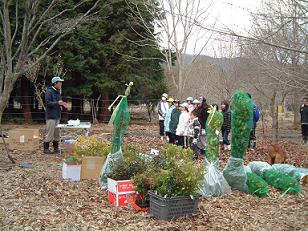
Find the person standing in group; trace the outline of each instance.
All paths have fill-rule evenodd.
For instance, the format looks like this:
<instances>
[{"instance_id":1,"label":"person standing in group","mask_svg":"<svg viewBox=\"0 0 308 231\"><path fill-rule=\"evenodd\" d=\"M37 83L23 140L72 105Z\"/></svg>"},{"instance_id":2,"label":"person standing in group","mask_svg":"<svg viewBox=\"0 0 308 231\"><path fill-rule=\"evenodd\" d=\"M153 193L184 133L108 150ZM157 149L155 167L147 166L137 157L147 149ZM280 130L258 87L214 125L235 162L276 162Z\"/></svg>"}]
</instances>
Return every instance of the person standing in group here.
<instances>
[{"instance_id":1,"label":"person standing in group","mask_svg":"<svg viewBox=\"0 0 308 231\"><path fill-rule=\"evenodd\" d=\"M198 159L200 153L200 150L197 145L199 136L201 131L201 125L198 119L198 113L195 109L190 115L189 134L189 142L190 146L193 151L195 160L199 160Z\"/></svg>"},{"instance_id":2,"label":"person standing in group","mask_svg":"<svg viewBox=\"0 0 308 231\"><path fill-rule=\"evenodd\" d=\"M200 103L197 109L198 114L198 118L201 125L201 133L200 131L198 146L200 150L202 155L205 155L206 143L206 131L205 129L206 125L206 121L208 117L208 106L204 97L200 97L199 100ZM217 108L218 110L218 107Z\"/></svg>"},{"instance_id":3,"label":"person standing in group","mask_svg":"<svg viewBox=\"0 0 308 231\"><path fill-rule=\"evenodd\" d=\"M256 134L255 134L257 123L259 120L260 116L260 112L258 107L253 101L253 115L252 128L250 136L249 144L248 148L251 148L252 151L255 151L256 149ZM250 99L251 99L251 95L248 93L247 93Z\"/></svg>"},{"instance_id":4,"label":"person standing in group","mask_svg":"<svg viewBox=\"0 0 308 231\"><path fill-rule=\"evenodd\" d=\"M300 108L301 122L302 135L304 144L307 144L308 142L308 97L306 97L303 99L304 101Z\"/></svg>"},{"instance_id":5,"label":"person standing in group","mask_svg":"<svg viewBox=\"0 0 308 231\"><path fill-rule=\"evenodd\" d=\"M194 99L193 97L188 97L186 100L187 105L189 114L195 109L193 104L191 103L195 100Z\"/></svg>"},{"instance_id":6,"label":"person standing in group","mask_svg":"<svg viewBox=\"0 0 308 231\"><path fill-rule=\"evenodd\" d=\"M164 131L167 137L167 139L169 143L173 143L173 137L171 133L170 132L170 127L169 127L171 119L171 114L174 109L175 109L174 100L173 98L169 98L167 101L169 106L168 105L168 110L167 110L164 122Z\"/></svg>"},{"instance_id":7,"label":"person standing in group","mask_svg":"<svg viewBox=\"0 0 308 231\"><path fill-rule=\"evenodd\" d=\"M166 93L163 93L160 102L158 104L158 111L159 123L160 135L162 142L163 140L165 135L164 128L164 124L166 113L169 107L167 100L168 96Z\"/></svg>"},{"instance_id":8,"label":"person standing in group","mask_svg":"<svg viewBox=\"0 0 308 231\"><path fill-rule=\"evenodd\" d=\"M177 144L182 146L183 148L187 148L188 142L187 138L188 134L189 124L190 116L188 110L188 104L186 103L181 103L180 106L181 113L179 119L178 126L177 124L176 134L178 142Z\"/></svg>"},{"instance_id":9,"label":"person standing in group","mask_svg":"<svg viewBox=\"0 0 308 231\"><path fill-rule=\"evenodd\" d=\"M59 146L59 139L60 141L59 132L59 128L58 130L57 126L59 123L61 116L61 107L66 108L67 108L67 103L62 101L61 96L62 83L64 80L57 76L52 78L51 82L52 86L48 88L45 94L45 101L46 109L45 113L47 133L44 142L44 153L47 154L52 154L52 153L49 149L49 146L50 142L54 142L53 143L54 152L53 153L58 154L60 153Z\"/></svg>"},{"instance_id":10,"label":"person standing in group","mask_svg":"<svg viewBox=\"0 0 308 231\"><path fill-rule=\"evenodd\" d=\"M175 100L175 108L172 110L170 119L169 128L169 132L171 140L171 142L169 139L169 143L177 144L176 134L176 130L178 125L179 119L181 113L180 106L180 102L179 100Z\"/></svg>"},{"instance_id":11,"label":"person standing in group","mask_svg":"<svg viewBox=\"0 0 308 231\"><path fill-rule=\"evenodd\" d=\"M192 103L193 107L193 111L198 109L200 104L202 103L197 99L194 99Z\"/></svg>"},{"instance_id":12,"label":"person standing in group","mask_svg":"<svg viewBox=\"0 0 308 231\"><path fill-rule=\"evenodd\" d=\"M223 116L223 122L221 130L222 132L223 140L224 150L231 150L231 146L228 138L231 128L231 112L229 109L229 103L226 101L222 101L221 104L221 109Z\"/></svg>"}]
</instances>

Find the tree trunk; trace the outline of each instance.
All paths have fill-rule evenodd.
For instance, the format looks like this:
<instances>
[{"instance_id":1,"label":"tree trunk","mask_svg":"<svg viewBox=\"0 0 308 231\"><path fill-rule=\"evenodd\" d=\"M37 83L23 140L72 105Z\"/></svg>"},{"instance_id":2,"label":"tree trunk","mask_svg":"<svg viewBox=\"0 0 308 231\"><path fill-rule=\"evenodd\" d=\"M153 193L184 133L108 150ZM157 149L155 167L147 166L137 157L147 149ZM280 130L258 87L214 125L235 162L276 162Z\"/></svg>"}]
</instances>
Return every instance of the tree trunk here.
<instances>
[{"instance_id":1,"label":"tree trunk","mask_svg":"<svg viewBox=\"0 0 308 231\"><path fill-rule=\"evenodd\" d=\"M152 120L152 115L154 115L154 106L152 102L146 102L147 111L149 119L148 120L150 123Z\"/></svg>"},{"instance_id":2,"label":"tree trunk","mask_svg":"<svg viewBox=\"0 0 308 231\"><path fill-rule=\"evenodd\" d=\"M293 126L296 128L298 128L300 124L300 115L299 111L300 105L301 104L300 97L296 95L293 96L292 105L292 110L294 115L293 118Z\"/></svg>"},{"instance_id":3,"label":"tree trunk","mask_svg":"<svg viewBox=\"0 0 308 231\"><path fill-rule=\"evenodd\" d=\"M26 77L22 76L20 80L21 82L20 92L22 97L21 98L20 103L21 101L22 110L23 108L24 119L26 123L32 123L32 108L31 110L32 104L32 96L30 96L30 83L28 79Z\"/></svg>"},{"instance_id":4,"label":"tree trunk","mask_svg":"<svg viewBox=\"0 0 308 231\"><path fill-rule=\"evenodd\" d=\"M5 74L3 89L4 90L0 89L0 124L2 123L2 119L3 113L5 109L7 106L10 96L11 92L12 92L15 81L13 81L14 79L14 77L11 72Z\"/></svg>"},{"instance_id":5,"label":"tree trunk","mask_svg":"<svg viewBox=\"0 0 308 231\"><path fill-rule=\"evenodd\" d=\"M110 103L109 94L108 92L104 92L103 94L102 92L101 105L99 116L99 121L102 122L108 122L111 114L109 110L108 109ZM115 105L117 105L116 103Z\"/></svg>"},{"instance_id":6,"label":"tree trunk","mask_svg":"<svg viewBox=\"0 0 308 231\"><path fill-rule=\"evenodd\" d=\"M270 106L271 110L272 124L272 135L274 140L277 140L278 138L278 130L279 126L278 121L278 108L276 104L276 98L277 94L278 93L274 92L272 97L271 100Z\"/></svg>"}]
</instances>

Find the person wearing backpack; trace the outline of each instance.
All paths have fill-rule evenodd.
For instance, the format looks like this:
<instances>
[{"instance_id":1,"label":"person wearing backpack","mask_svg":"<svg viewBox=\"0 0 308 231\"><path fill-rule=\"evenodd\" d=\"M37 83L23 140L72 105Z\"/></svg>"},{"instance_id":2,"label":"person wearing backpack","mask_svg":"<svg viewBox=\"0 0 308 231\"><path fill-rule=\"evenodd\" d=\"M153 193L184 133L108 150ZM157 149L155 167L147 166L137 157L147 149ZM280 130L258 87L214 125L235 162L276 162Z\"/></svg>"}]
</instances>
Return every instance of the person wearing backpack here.
<instances>
[{"instance_id":1,"label":"person wearing backpack","mask_svg":"<svg viewBox=\"0 0 308 231\"><path fill-rule=\"evenodd\" d=\"M304 144L308 144L308 97L303 98L304 102L301 106L300 109L301 121L301 125L303 140Z\"/></svg>"},{"instance_id":2,"label":"person wearing backpack","mask_svg":"<svg viewBox=\"0 0 308 231\"><path fill-rule=\"evenodd\" d=\"M260 117L260 111L258 107L255 103L256 102L252 102L253 104L253 114L252 129L250 134L250 138L248 148L251 148L252 151L255 151L256 149L256 137L255 133L256 127ZM248 93L247 93L250 99L251 99L251 95Z\"/></svg>"}]
</instances>

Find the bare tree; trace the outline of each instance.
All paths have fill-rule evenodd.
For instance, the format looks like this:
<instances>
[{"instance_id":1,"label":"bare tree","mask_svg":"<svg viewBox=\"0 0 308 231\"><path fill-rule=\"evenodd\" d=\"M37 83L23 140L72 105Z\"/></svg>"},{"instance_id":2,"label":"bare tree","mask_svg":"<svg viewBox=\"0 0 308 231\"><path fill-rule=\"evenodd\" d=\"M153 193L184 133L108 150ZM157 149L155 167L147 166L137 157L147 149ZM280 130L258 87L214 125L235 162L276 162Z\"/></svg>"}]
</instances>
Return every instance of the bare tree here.
<instances>
[{"instance_id":1,"label":"bare tree","mask_svg":"<svg viewBox=\"0 0 308 231\"><path fill-rule=\"evenodd\" d=\"M150 25L144 20L137 4L131 7L131 13L133 17L137 17L147 31L149 36L141 36L141 41L131 41L142 46L151 44L147 41L155 39L160 41L160 50L163 57L162 59L166 65L166 74L171 80L172 86L175 90L175 94L179 97L184 97L184 90L187 85L188 77L186 68L187 66L186 54L189 46L193 47L193 51L191 63L193 63L195 60L205 48L208 43L212 33L204 30L197 26L195 22L207 23L208 18L212 4L210 1L192 0L158 0L156 1L144 0L143 7L145 7L148 13L157 19L154 24Z\"/></svg>"},{"instance_id":2,"label":"bare tree","mask_svg":"<svg viewBox=\"0 0 308 231\"><path fill-rule=\"evenodd\" d=\"M299 0L275 0L273 1L263 0L263 6L259 12L252 14L253 28L251 35L258 38L265 40L272 44L278 44L292 49L283 49L278 46L269 46L268 44L252 42L248 40L241 40L243 55L254 62L254 67L250 70L255 72L250 80L250 82L255 90L263 96L270 102L270 110L272 118L272 127L278 130L278 103L282 103L287 99L291 100L293 107L295 125L299 120L298 106L301 96L308 93L308 87L307 50L308 46L307 21L307 2Z\"/></svg>"},{"instance_id":3,"label":"bare tree","mask_svg":"<svg viewBox=\"0 0 308 231\"><path fill-rule=\"evenodd\" d=\"M79 8L84 5L87 1L80 1L71 8L66 8L59 12L55 12L55 8L62 4L65 1L51 0L49 4L42 0L27 0L23 1L15 0L2 0L0 3L0 56L0 122L1 124L2 114L6 107L12 90L17 79L26 74L30 70L38 65L63 37L70 33L78 24L86 20L87 18L100 1L96 1L87 11L73 18L67 16L70 12ZM42 38L42 30L49 31L47 36ZM12 7L15 8L15 14L12 16Z\"/></svg>"}]
</instances>

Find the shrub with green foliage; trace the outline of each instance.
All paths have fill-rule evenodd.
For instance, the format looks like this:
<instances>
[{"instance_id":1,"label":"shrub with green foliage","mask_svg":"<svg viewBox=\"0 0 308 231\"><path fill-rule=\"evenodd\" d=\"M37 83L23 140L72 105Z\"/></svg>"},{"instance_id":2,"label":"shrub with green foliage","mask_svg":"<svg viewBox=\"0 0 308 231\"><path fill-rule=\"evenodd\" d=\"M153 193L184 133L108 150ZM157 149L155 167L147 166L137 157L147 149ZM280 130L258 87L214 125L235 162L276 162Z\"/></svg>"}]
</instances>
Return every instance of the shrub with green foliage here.
<instances>
[{"instance_id":1,"label":"shrub with green foliage","mask_svg":"<svg viewBox=\"0 0 308 231\"><path fill-rule=\"evenodd\" d=\"M189 149L183 149L182 147L173 145L167 145L162 151L160 155L155 157L152 162L147 164L147 170L140 174L136 175L133 179L136 187L136 191L143 193L145 200L148 200L147 192L151 190L157 193L158 195L166 197L179 196L194 196L200 184L202 183L204 170L202 165L195 162L193 158L193 152Z\"/></svg>"},{"instance_id":2,"label":"shrub with green foliage","mask_svg":"<svg viewBox=\"0 0 308 231\"><path fill-rule=\"evenodd\" d=\"M126 146L123 151L123 158L116 162L114 166L112 166L113 171L112 172L112 173L108 175L108 177L113 179L114 180L128 180L132 178L134 176L140 173L142 173L147 170L146 169L147 162L134 148L127 146Z\"/></svg>"}]
</instances>

